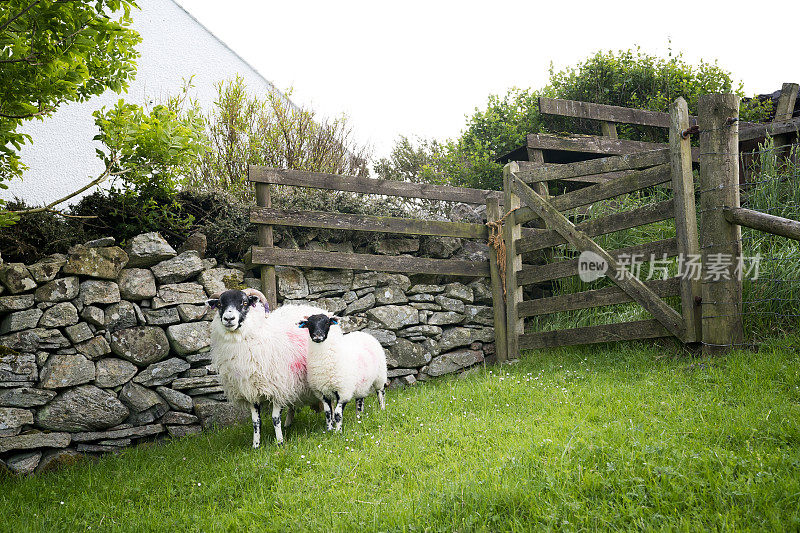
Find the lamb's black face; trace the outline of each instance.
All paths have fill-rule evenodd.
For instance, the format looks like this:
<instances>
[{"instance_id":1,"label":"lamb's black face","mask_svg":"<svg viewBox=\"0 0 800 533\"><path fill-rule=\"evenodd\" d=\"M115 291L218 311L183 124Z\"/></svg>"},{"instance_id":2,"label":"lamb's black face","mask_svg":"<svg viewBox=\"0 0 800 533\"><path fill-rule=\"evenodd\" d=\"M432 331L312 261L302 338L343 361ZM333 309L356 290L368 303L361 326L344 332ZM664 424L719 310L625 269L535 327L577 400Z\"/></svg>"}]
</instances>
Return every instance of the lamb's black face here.
<instances>
[{"instance_id":1,"label":"lamb's black face","mask_svg":"<svg viewBox=\"0 0 800 533\"><path fill-rule=\"evenodd\" d=\"M211 308L218 310L223 327L230 331L235 331L241 326L251 308L259 304L259 300L257 296L249 296L242 291L233 289L223 292L218 299L211 299L206 302Z\"/></svg>"},{"instance_id":2,"label":"lamb's black face","mask_svg":"<svg viewBox=\"0 0 800 533\"><path fill-rule=\"evenodd\" d=\"M338 324L338 319L324 314L316 314L308 317L299 323L299 327L308 329L312 341L319 343L324 342L328 335L331 325Z\"/></svg>"}]
</instances>

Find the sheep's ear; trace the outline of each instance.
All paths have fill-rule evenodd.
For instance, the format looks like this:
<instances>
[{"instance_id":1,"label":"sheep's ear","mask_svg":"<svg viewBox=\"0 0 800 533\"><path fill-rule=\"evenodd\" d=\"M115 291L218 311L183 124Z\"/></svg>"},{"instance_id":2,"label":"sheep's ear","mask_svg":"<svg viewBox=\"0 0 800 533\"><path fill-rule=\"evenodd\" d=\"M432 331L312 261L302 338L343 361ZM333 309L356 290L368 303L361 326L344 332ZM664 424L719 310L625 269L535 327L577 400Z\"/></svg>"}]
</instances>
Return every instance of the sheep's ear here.
<instances>
[{"instance_id":1,"label":"sheep's ear","mask_svg":"<svg viewBox=\"0 0 800 533\"><path fill-rule=\"evenodd\" d=\"M250 307L257 305L260 301L259 297L254 295L250 295L248 299Z\"/></svg>"},{"instance_id":2,"label":"sheep's ear","mask_svg":"<svg viewBox=\"0 0 800 533\"><path fill-rule=\"evenodd\" d=\"M206 304L212 309L214 309L218 308L219 304L219 299L210 299L206 301Z\"/></svg>"},{"instance_id":3,"label":"sheep's ear","mask_svg":"<svg viewBox=\"0 0 800 533\"><path fill-rule=\"evenodd\" d=\"M309 325L308 324L306 320L303 320L299 322L298 325L299 328L305 328Z\"/></svg>"},{"instance_id":4,"label":"sheep's ear","mask_svg":"<svg viewBox=\"0 0 800 533\"><path fill-rule=\"evenodd\" d=\"M336 325L339 323L339 319L335 315L331 317L329 321L331 325Z\"/></svg>"}]
</instances>

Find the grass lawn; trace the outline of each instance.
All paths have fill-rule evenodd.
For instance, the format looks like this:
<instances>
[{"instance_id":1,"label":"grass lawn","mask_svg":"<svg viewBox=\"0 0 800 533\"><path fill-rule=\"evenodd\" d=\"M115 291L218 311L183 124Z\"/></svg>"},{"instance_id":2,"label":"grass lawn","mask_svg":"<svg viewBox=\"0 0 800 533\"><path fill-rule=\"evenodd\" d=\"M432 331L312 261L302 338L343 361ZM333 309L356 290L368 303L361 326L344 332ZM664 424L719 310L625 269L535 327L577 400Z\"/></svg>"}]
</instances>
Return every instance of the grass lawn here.
<instances>
[{"instance_id":1,"label":"grass lawn","mask_svg":"<svg viewBox=\"0 0 800 533\"><path fill-rule=\"evenodd\" d=\"M800 530L800 359L795 348L800 338L790 336L763 346L759 353L738 352L712 361L692 360L663 348L632 344L530 353L518 364L476 371L465 379L449 378L388 394L387 411L377 412L374 398L367 403L367 414L360 424L348 406L344 434L325 434L322 416L306 410L288 432L286 446L276 450L271 434L262 450L250 449L250 424L163 444L143 445L123 453L37 477L0 480L0 529L7 531L305 531L447 531L610 530Z\"/></svg>"}]
</instances>

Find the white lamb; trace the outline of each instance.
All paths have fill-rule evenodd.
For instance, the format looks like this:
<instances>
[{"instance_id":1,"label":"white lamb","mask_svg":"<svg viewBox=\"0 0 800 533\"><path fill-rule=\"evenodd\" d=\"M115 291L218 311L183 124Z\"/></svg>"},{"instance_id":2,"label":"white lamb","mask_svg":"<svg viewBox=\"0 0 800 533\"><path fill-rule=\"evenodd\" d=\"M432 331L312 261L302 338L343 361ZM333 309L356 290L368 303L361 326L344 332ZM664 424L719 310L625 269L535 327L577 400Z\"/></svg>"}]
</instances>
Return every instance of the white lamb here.
<instances>
[{"instance_id":1,"label":"white lamb","mask_svg":"<svg viewBox=\"0 0 800 533\"><path fill-rule=\"evenodd\" d=\"M300 328L308 329L312 342L309 348L307 367L308 384L314 393L324 404L327 430L331 430L335 421L335 431L341 431L343 411L347 403L354 399L357 401L357 411L359 415L363 410L363 401L372 391L376 391L381 410L385 408L384 390L387 380L387 367L384 349L375 338L363 332L343 333L337 318L323 313L308 316L298 324Z\"/></svg>"},{"instance_id":2,"label":"white lamb","mask_svg":"<svg viewBox=\"0 0 800 533\"><path fill-rule=\"evenodd\" d=\"M216 299L207 300L208 305L217 311L211 325L211 357L219 373L220 382L229 400L250 407L253 425L253 448L260 447L260 409L263 402L272 403L272 419L277 445L284 444L281 423L281 411L287 407L286 427L290 426L293 415L293 408L317 402L307 383L306 369L309 341L307 335L297 329L297 322L310 314L325 312L319 308L307 305L285 305L268 314L268 307L262 293L254 291L227 290Z\"/></svg>"}]
</instances>

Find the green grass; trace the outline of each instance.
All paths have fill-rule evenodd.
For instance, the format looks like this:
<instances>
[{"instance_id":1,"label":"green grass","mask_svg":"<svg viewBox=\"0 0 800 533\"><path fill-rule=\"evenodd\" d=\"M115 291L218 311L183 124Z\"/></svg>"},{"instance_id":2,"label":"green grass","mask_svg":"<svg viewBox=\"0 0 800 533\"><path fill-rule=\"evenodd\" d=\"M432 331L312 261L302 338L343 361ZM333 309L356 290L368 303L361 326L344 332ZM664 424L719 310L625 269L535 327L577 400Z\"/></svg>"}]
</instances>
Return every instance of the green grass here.
<instances>
[{"instance_id":1,"label":"green grass","mask_svg":"<svg viewBox=\"0 0 800 533\"><path fill-rule=\"evenodd\" d=\"M376 411L374 399L368 402L366 418L359 425L349 412L343 434L325 434L321 416L306 410L288 432L286 447L277 450L270 435L262 450L250 449L251 429L246 425L163 444L150 444L42 476L0 480L0 529L7 531L339 531L490 531L643 529L648 530L799 530L800 521L800 359L795 348L799 337L789 337L762 347L760 353L740 352L713 361L690 359L667 348L633 344L530 353L517 365L485 368L462 379L451 377L389 394L386 412Z\"/></svg>"}]
</instances>

